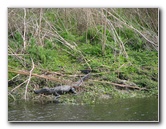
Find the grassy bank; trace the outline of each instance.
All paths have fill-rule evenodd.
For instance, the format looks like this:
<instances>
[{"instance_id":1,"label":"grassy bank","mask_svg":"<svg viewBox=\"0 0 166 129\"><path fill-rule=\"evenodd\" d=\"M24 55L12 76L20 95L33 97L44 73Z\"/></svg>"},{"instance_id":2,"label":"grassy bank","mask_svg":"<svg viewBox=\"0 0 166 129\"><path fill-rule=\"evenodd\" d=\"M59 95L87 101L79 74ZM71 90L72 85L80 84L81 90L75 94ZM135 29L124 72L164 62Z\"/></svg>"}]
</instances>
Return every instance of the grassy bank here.
<instances>
[{"instance_id":1,"label":"grassy bank","mask_svg":"<svg viewBox=\"0 0 166 129\"><path fill-rule=\"evenodd\" d=\"M33 89L39 89L45 87L54 87L58 85L70 84L80 79L83 74L80 70L88 69L92 70L91 78L87 81L78 89L77 88L78 95L65 95L60 98L61 101L68 103L93 103L96 99L119 98L135 97L158 96L158 9L77 9L26 9L12 9L8 9L8 89L9 101L24 99L27 100L42 100L40 101L51 99L52 96L33 95Z\"/></svg>"}]
</instances>

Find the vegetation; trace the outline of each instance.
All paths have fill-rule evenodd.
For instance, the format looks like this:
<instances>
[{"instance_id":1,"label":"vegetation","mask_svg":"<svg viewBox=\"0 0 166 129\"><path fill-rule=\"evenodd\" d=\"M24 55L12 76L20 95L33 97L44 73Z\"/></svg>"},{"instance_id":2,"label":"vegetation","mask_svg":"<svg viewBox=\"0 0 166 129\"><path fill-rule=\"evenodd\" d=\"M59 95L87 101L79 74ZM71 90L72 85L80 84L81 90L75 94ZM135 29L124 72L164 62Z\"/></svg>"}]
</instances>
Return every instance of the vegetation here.
<instances>
[{"instance_id":1,"label":"vegetation","mask_svg":"<svg viewBox=\"0 0 166 129\"><path fill-rule=\"evenodd\" d=\"M26 8L22 9L10 8L8 12L8 91L9 101L24 99L27 100L48 100L51 96L42 96L34 95L33 88L54 87L58 85L69 84L78 80L83 75L79 70L88 69L92 70L92 75L90 79L84 83L78 91L78 95L64 95L59 99L65 103L94 103L96 99L137 97L158 96L158 9L154 8L142 9L111 9L107 8L97 9L78 9L80 8L67 9L63 8L59 9L44 9L40 8L32 9Z\"/></svg>"}]
</instances>

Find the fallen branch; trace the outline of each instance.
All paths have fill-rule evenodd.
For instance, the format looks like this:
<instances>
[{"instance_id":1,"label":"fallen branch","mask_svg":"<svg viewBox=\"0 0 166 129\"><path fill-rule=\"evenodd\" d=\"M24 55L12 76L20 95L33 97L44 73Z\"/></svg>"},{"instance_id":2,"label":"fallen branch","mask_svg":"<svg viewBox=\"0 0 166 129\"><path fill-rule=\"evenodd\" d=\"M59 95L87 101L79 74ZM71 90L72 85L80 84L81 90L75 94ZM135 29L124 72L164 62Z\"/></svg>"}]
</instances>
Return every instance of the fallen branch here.
<instances>
[{"instance_id":1,"label":"fallen branch","mask_svg":"<svg viewBox=\"0 0 166 129\"><path fill-rule=\"evenodd\" d=\"M70 84L72 82L64 80L53 77L48 76L44 75L40 75L33 73L30 75L32 76L40 78L47 79L49 80L58 82L66 84ZM16 70L9 69L9 72L16 73L22 75L29 75L29 71L21 70L16 71Z\"/></svg>"},{"instance_id":2,"label":"fallen branch","mask_svg":"<svg viewBox=\"0 0 166 129\"><path fill-rule=\"evenodd\" d=\"M143 90L147 88L141 88L137 86L134 86L122 84L115 83L106 81L103 81L93 80L94 82L105 83L106 83L116 86L123 88L128 88L132 89Z\"/></svg>"}]
</instances>

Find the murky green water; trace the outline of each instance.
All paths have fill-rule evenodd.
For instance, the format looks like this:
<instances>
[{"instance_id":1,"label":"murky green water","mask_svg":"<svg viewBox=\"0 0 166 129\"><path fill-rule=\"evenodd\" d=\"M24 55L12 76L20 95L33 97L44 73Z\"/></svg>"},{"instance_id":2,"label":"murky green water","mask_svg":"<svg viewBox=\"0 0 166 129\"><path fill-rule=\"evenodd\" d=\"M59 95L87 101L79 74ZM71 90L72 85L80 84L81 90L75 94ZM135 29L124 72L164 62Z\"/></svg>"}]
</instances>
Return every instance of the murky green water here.
<instances>
[{"instance_id":1,"label":"murky green water","mask_svg":"<svg viewBox=\"0 0 166 129\"><path fill-rule=\"evenodd\" d=\"M74 105L58 104L52 103L44 104L24 103L26 102L18 103L9 103L8 110L8 120L11 121L64 121L158 121L158 99L154 98L147 98L137 99L131 98L133 99L124 99L112 100L114 99L106 100L102 100L100 104L86 105Z\"/></svg>"}]
</instances>

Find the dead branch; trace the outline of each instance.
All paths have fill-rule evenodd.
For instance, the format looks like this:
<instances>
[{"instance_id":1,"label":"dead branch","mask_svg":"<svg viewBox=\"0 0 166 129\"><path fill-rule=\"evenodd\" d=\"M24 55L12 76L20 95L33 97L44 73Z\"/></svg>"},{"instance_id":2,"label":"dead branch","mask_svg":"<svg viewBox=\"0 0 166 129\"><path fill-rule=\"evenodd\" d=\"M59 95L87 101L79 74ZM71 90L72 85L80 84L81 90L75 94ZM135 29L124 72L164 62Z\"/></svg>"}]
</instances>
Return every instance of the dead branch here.
<instances>
[{"instance_id":1,"label":"dead branch","mask_svg":"<svg viewBox=\"0 0 166 129\"><path fill-rule=\"evenodd\" d=\"M10 93L7 94L11 95L11 96L15 102L15 100L16 100L14 96Z\"/></svg>"},{"instance_id":2,"label":"dead branch","mask_svg":"<svg viewBox=\"0 0 166 129\"><path fill-rule=\"evenodd\" d=\"M78 51L83 59L87 65L89 69L92 69L90 65L85 57L82 53L81 51Z\"/></svg>"},{"instance_id":3,"label":"dead branch","mask_svg":"<svg viewBox=\"0 0 166 129\"><path fill-rule=\"evenodd\" d=\"M12 78L13 79L8 80L8 82L13 80L20 75L18 73L17 75Z\"/></svg>"},{"instance_id":4,"label":"dead branch","mask_svg":"<svg viewBox=\"0 0 166 129\"><path fill-rule=\"evenodd\" d=\"M155 47L158 47L158 44L155 43L149 39L137 29L132 26L133 25L128 25L123 19L123 21L118 18L114 15L112 13L108 12L108 14L112 16L117 20L129 28L132 29L139 34L147 41L155 46ZM154 49L158 50L156 48Z\"/></svg>"},{"instance_id":5,"label":"dead branch","mask_svg":"<svg viewBox=\"0 0 166 129\"><path fill-rule=\"evenodd\" d=\"M25 97L24 95L26 101L27 97L26 99L27 93L27 91L29 83L31 79L32 74L34 67L34 63L32 58L31 57L32 63L32 69L30 71L29 77L26 85L25 92Z\"/></svg>"},{"instance_id":6,"label":"dead branch","mask_svg":"<svg viewBox=\"0 0 166 129\"><path fill-rule=\"evenodd\" d=\"M66 84L70 84L72 82L64 80L53 77L48 76L44 75L40 75L33 73L30 75L32 76L40 78L47 79L49 80L58 82ZM16 73L22 75L29 75L29 71L21 70L16 71L16 70L9 69L9 72Z\"/></svg>"},{"instance_id":7,"label":"dead branch","mask_svg":"<svg viewBox=\"0 0 166 129\"><path fill-rule=\"evenodd\" d=\"M41 25L42 21L42 19L43 15L42 17L43 13L42 8L40 8L40 12L39 23L38 29L39 33L38 31L38 37L40 45L43 46L42 40L41 37L42 23Z\"/></svg>"},{"instance_id":8,"label":"dead branch","mask_svg":"<svg viewBox=\"0 0 166 129\"><path fill-rule=\"evenodd\" d=\"M125 53L126 58L128 58L128 55L125 49L124 43L123 42L119 36L114 26L110 21L111 20L107 19L107 14L106 16L103 12L102 14L99 10L99 12L103 18L104 18L106 23L108 23L109 26L110 24L110 26L115 38L116 38L117 42L118 40L122 48L124 53ZM107 12L107 11L105 8L104 10Z\"/></svg>"},{"instance_id":9,"label":"dead branch","mask_svg":"<svg viewBox=\"0 0 166 129\"><path fill-rule=\"evenodd\" d=\"M26 44L26 9L24 7L24 32L23 36L24 48L25 50Z\"/></svg>"},{"instance_id":10,"label":"dead branch","mask_svg":"<svg viewBox=\"0 0 166 129\"><path fill-rule=\"evenodd\" d=\"M43 20L45 20L45 21L50 27L53 31L55 33L53 36L57 37L57 38L61 43L64 44L65 46L68 47L69 49L75 50L76 49L75 46L72 45L65 40L57 31L55 27L50 24L43 16ZM57 34L55 35L55 34ZM48 31L48 30L47 30Z\"/></svg>"},{"instance_id":11,"label":"dead branch","mask_svg":"<svg viewBox=\"0 0 166 129\"><path fill-rule=\"evenodd\" d=\"M107 83L112 85L124 88L130 88L132 89L143 90L147 88L141 88L137 86L133 86L129 85L121 84L111 82L105 81L93 80L95 82L103 83Z\"/></svg>"},{"instance_id":12,"label":"dead branch","mask_svg":"<svg viewBox=\"0 0 166 129\"><path fill-rule=\"evenodd\" d=\"M25 80L25 81L17 86L11 90L11 93L18 88L28 81L29 80Z\"/></svg>"},{"instance_id":13,"label":"dead branch","mask_svg":"<svg viewBox=\"0 0 166 129\"><path fill-rule=\"evenodd\" d=\"M22 64L23 67L25 67L25 65L24 65L23 60L25 61L22 57L19 56L17 53L14 52L14 50L8 45L8 51L10 51L10 53L12 53L12 55L14 55L13 57L16 58ZM10 54L7 54L10 55ZM9 53L9 52L8 52ZM25 55L25 54L24 55Z\"/></svg>"}]
</instances>

